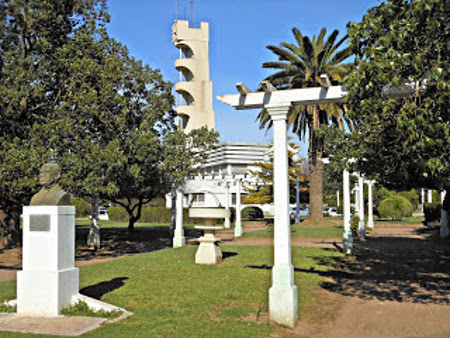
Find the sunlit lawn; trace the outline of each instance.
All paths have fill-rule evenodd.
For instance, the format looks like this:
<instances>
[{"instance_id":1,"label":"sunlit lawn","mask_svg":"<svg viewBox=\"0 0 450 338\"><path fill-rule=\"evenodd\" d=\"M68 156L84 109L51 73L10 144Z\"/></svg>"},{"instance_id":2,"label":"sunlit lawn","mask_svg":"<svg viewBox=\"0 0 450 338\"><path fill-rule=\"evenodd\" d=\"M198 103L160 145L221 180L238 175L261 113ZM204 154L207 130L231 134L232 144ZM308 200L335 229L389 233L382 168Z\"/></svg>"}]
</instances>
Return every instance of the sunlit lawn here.
<instances>
[{"instance_id":1,"label":"sunlit lawn","mask_svg":"<svg viewBox=\"0 0 450 338\"><path fill-rule=\"evenodd\" d=\"M223 263L212 266L194 265L195 245L176 249L166 249L122 258L80 268L80 284L81 288L106 282L119 281L116 288L103 295L102 300L124 308L134 313L134 315L117 323L104 325L99 329L85 335L86 337L177 336L219 336L226 337L269 336L277 330L277 326L266 322L257 322L241 320L247 315L267 311L267 293L271 284L272 246L227 246L223 245L222 250L228 256ZM292 247L292 260L295 267L295 282L299 290L299 304L300 318L307 309L307 304L311 303L310 291L313 286L320 284L323 279L318 273L330 269L327 262L333 258L342 255L334 251L314 248ZM0 299L15 299L15 282L2 282L0 286ZM18 334L2 332L0 336L11 337L22 336Z\"/></svg>"},{"instance_id":2,"label":"sunlit lawn","mask_svg":"<svg viewBox=\"0 0 450 338\"><path fill-rule=\"evenodd\" d=\"M422 216L413 216L411 217L407 217L401 218L403 219L399 221L397 220L386 219L380 218L375 217L375 222L378 223L385 224L383 223L398 224L422 224L425 218Z\"/></svg>"},{"instance_id":3,"label":"sunlit lawn","mask_svg":"<svg viewBox=\"0 0 450 338\"><path fill-rule=\"evenodd\" d=\"M127 228L128 224L127 222L116 221L112 221L100 220L99 222L100 228ZM166 226L170 226L170 224L168 223L150 223L138 222L134 224L136 228L143 227L153 227ZM87 218L77 218L76 221L76 226L79 227L89 227L91 223L91 220ZM194 228L195 225L191 224L184 224L183 226L186 228Z\"/></svg>"}]
</instances>

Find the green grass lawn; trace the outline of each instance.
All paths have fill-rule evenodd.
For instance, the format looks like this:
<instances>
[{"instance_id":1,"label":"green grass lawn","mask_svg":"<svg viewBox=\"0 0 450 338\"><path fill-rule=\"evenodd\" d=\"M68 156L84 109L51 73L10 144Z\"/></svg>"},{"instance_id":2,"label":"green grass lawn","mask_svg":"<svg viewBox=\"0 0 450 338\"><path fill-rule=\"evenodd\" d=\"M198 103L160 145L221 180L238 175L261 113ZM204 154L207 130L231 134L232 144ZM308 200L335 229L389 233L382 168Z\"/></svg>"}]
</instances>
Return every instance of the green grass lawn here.
<instances>
[{"instance_id":1,"label":"green grass lawn","mask_svg":"<svg viewBox=\"0 0 450 338\"><path fill-rule=\"evenodd\" d=\"M399 221L387 219L383 219L375 217L375 225L376 227L376 223L380 223L399 224L422 224L425 218L422 216L414 216L410 217L406 217L402 218L403 219Z\"/></svg>"},{"instance_id":2,"label":"green grass lawn","mask_svg":"<svg viewBox=\"0 0 450 338\"><path fill-rule=\"evenodd\" d=\"M128 222L99 220L99 224L101 228L127 228L128 224ZM145 227L153 227L166 226L170 226L170 224L168 223L150 223L138 222L134 224L136 228ZM91 220L87 218L77 218L76 221L76 226L79 227L89 227L91 223ZM195 225L191 224L183 224L184 229L185 228L194 228Z\"/></svg>"},{"instance_id":3,"label":"green grass lawn","mask_svg":"<svg viewBox=\"0 0 450 338\"><path fill-rule=\"evenodd\" d=\"M166 249L118 259L80 268L80 288L96 285L100 283L118 281L118 287L102 296L102 300L134 312L133 316L114 324L108 324L83 336L90 337L214 336L231 337L256 336L268 336L277 330L277 326L263 322L255 322L245 321L240 318L252 313L267 312L267 300L268 290L271 284L272 246L227 246L223 245L221 250L229 255L222 264L211 266L194 265L195 246L188 246L176 249ZM296 269L295 282L299 291L299 311L301 317L311 302L310 291L313 286L320 284L323 279L319 272L331 269L327 262L342 254L333 251L316 248L292 247L292 260ZM15 299L15 282L2 282L0 286L0 299ZM1 332L0 337L17 337L21 334Z\"/></svg>"}]
</instances>

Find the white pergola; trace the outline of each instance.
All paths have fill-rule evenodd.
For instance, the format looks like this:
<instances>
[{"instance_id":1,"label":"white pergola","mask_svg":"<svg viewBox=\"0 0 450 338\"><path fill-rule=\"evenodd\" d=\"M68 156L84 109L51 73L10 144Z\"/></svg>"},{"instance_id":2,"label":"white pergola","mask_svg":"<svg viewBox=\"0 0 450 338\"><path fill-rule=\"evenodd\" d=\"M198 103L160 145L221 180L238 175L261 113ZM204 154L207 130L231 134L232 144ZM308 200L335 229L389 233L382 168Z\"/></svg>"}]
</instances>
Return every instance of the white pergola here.
<instances>
[{"instance_id":1,"label":"white pergola","mask_svg":"<svg viewBox=\"0 0 450 338\"><path fill-rule=\"evenodd\" d=\"M263 92L252 92L242 82L236 85L239 94L217 96L220 101L239 110L262 108L266 109L273 123L274 155L274 265L272 271L272 286L269 290L269 312L271 320L291 327L295 326L298 320L298 297L297 288L294 282L294 269L291 263L291 241L289 211L289 188L287 134L287 118L290 108L295 105L302 105L332 103L339 103L347 93L344 86L330 86L327 75L321 75L322 87L284 90L277 91L275 87L267 81L262 81ZM344 173L344 250L347 252L353 241L351 236L350 219L350 203L349 174L347 169ZM382 91L387 95L394 96L402 96L410 93L417 89L417 83L404 84L401 89L387 89Z\"/></svg>"}]
</instances>

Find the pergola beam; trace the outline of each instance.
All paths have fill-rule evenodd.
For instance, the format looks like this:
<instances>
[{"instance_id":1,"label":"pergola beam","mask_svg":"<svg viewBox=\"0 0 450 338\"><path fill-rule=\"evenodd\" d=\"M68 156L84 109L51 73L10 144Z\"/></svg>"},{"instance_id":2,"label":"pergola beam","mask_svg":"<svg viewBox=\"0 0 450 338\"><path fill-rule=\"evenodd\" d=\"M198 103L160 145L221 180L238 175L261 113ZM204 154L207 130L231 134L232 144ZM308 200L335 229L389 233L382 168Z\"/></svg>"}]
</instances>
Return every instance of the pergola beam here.
<instances>
[{"instance_id":1,"label":"pergola beam","mask_svg":"<svg viewBox=\"0 0 450 338\"><path fill-rule=\"evenodd\" d=\"M216 97L221 101L226 104L233 107L238 110L261 108L267 105L276 106L290 103L293 105L303 105L325 103L335 103L340 102L347 93L344 86L332 86L328 88L321 87L273 91L231 95L223 95Z\"/></svg>"}]
</instances>

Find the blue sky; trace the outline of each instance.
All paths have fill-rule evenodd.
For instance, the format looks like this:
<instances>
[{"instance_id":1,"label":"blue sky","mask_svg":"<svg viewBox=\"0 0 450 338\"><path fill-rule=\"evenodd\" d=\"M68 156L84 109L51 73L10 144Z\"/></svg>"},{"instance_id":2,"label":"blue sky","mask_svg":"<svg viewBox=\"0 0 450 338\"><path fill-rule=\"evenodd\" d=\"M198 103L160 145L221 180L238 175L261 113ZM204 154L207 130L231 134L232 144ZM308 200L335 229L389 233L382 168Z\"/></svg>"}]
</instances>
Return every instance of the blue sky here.
<instances>
[{"instance_id":1,"label":"blue sky","mask_svg":"<svg viewBox=\"0 0 450 338\"><path fill-rule=\"evenodd\" d=\"M344 35L347 22L352 21L360 22L367 9L380 3L376 0L194 0L194 21L197 26L200 21L208 21L210 25L210 55L211 79L213 83L214 108L216 116L216 129L220 132L220 141L267 142L271 141L271 131L266 137L264 131L258 129L255 119L258 111L236 111L217 100L216 95L237 93L234 85L238 82L243 82L253 91L263 79L272 72L261 67L263 62L276 59L273 53L266 49L266 45L277 45L283 41L294 42L291 28L298 27L304 35L317 35L322 27L326 27L329 33L334 29L340 29L340 36ZM177 16L176 0L108 0L109 11L111 15L111 22L108 27L109 34L127 46L132 55L148 64L153 68L159 68L166 79L174 83L178 81L180 75L174 68L174 61L180 53L171 43L171 27ZM189 0L178 0L178 19L190 19L190 9ZM306 155L306 145L302 145L302 154Z\"/></svg>"}]
</instances>

